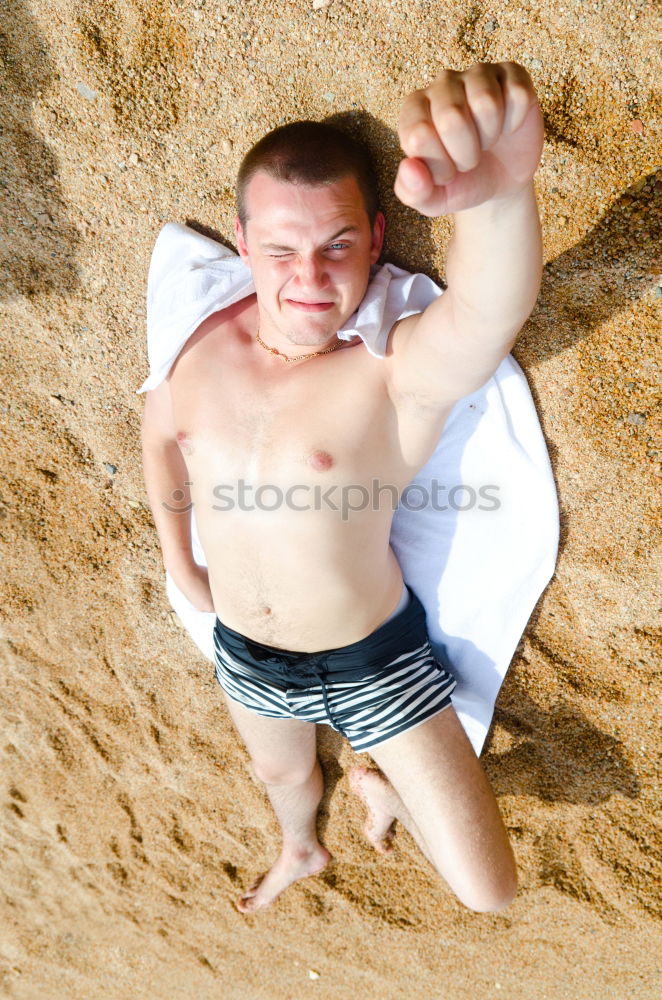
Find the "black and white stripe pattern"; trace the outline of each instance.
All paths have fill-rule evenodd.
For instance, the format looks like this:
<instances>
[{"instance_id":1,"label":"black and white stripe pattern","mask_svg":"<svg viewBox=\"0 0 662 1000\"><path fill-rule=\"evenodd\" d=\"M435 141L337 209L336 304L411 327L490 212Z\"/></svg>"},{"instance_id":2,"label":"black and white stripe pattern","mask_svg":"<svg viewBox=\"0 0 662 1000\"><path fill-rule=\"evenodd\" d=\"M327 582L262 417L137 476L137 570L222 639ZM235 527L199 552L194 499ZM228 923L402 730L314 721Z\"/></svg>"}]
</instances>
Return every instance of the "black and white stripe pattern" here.
<instances>
[{"instance_id":1,"label":"black and white stripe pattern","mask_svg":"<svg viewBox=\"0 0 662 1000\"><path fill-rule=\"evenodd\" d=\"M451 694L456 685L455 679L436 659L428 641L392 659L379 670L352 681L320 681L304 688L273 684L272 680L260 679L259 671L239 662L221 642L216 630L214 636L216 678L229 697L262 716L273 718L296 718L313 723L327 724L346 735L354 751L361 752L423 722L451 704Z\"/></svg>"}]
</instances>

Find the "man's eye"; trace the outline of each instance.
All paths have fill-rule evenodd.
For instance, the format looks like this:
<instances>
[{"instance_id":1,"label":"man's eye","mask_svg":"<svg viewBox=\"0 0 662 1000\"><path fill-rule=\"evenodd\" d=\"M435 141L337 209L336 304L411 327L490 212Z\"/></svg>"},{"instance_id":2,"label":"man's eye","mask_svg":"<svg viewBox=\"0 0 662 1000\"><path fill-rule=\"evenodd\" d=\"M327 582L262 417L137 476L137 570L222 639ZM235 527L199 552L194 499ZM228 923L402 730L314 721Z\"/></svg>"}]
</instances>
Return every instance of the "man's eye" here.
<instances>
[{"instance_id":1,"label":"man's eye","mask_svg":"<svg viewBox=\"0 0 662 1000\"><path fill-rule=\"evenodd\" d=\"M336 251L340 251L351 248L351 244L340 242L332 244L327 248L330 250ZM285 253L275 254L269 254L270 258L279 259L291 256L289 252Z\"/></svg>"}]
</instances>

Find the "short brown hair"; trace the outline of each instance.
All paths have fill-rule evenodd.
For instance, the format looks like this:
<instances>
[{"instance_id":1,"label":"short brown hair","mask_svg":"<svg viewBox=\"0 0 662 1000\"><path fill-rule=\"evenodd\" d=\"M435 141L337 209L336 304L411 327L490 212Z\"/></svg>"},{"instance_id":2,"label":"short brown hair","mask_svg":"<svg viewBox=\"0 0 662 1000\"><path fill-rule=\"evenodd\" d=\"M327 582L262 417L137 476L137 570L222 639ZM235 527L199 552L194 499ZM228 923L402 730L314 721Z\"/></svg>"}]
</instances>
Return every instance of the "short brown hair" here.
<instances>
[{"instance_id":1,"label":"short brown hair","mask_svg":"<svg viewBox=\"0 0 662 1000\"><path fill-rule=\"evenodd\" d=\"M306 185L319 185L330 184L348 175L354 177L362 194L371 228L379 210L376 175L368 152L361 142L337 128L326 123L309 120L300 120L277 127L257 142L244 157L239 168L236 185L236 209L244 232L248 220L246 192L249 181L259 169L277 180Z\"/></svg>"}]
</instances>

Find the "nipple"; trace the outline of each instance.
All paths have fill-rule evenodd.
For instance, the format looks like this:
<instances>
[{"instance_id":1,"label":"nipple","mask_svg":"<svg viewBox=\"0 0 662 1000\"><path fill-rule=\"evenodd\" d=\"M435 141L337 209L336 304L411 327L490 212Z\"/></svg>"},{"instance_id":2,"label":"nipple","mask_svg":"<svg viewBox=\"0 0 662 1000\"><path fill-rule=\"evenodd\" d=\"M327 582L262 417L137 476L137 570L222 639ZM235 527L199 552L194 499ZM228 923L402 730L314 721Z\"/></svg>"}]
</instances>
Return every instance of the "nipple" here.
<instances>
[{"instance_id":1,"label":"nipple","mask_svg":"<svg viewBox=\"0 0 662 1000\"><path fill-rule=\"evenodd\" d=\"M176 434L176 440L181 451L185 454L192 454L194 449L190 437L186 431L178 431Z\"/></svg>"},{"instance_id":2,"label":"nipple","mask_svg":"<svg viewBox=\"0 0 662 1000\"><path fill-rule=\"evenodd\" d=\"M315 450L307 461L317 470L324 471L332 467L333 463L333 458L328 452L321 450Z\"/></svg>"}]
</instances>

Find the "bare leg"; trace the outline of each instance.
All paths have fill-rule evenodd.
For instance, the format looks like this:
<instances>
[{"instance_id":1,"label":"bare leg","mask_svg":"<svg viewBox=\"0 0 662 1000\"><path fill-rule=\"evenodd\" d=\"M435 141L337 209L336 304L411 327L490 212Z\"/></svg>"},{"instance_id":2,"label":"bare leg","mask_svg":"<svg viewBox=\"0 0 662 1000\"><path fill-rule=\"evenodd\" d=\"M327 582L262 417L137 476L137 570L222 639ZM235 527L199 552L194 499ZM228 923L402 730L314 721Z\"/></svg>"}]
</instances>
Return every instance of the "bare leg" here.
<instances>
[{"instance_id":1,"label":"bare leg","mask_svg":"<svg viewBox=\"0 0 662 1000\"><path fill-rule=\"evenodd\" d=\"M313 770L305 781L299 784L266 784L266 790L282 830L283 842L279 858L268 872L259 878L239 900L236 907L242 912L253 912L266 906L297 879L320 872L330 860L330 853L317 841L316 824L317 811L323 790L323 779L317 759Z\"/></svg>"},{"instance_id":2,"label":"bare leg","mask_svg":"<svg viewBox=\"0 0 662 1000\"><path fill-rule=\"evenodd\" d=\"M392 842L395 820L399 821L412 835L422 852L434 867L434 862L418 828L391 784L378 770L357 766L349 774L350 786L363 800L368 810L368 815L364 829L365 834L378 852L389 855L393 851Z\"/></svg>"},{"instance_id":3,"label":"bare leg","mask_svg":"<svg viewBox=\"0 0 662 1000\"><path fill-rule=\"evenodd\" d=\"M315 724L293 720L270 719L258 715L226 697L226 703L235 724L251 756L254 773L263 782L282 831L282 846L280 855L272 867L255 881L237 902L237 908L245 914L267 907L285 888L298 879L321 871L330 859L330 853L318 842L316 830L317 811L323 792L323 779L316 753Z\"/></svg>"},{"instance_id":4,"label":"bare leg","mask_svg":"<svg viewBox=\"0 0 662 1000\"><path fill-rule=\"evenodd\" d=\"M371 748L370 754L388 780L363 768L354 769L350 778L352 786L367 805L371 814L366 830L372 842L389 842L391 824L397 818L408 829L426 856L465 905L477 911L500 910L514 898L517 884L515 861L497 803L484 771L451 705L420 725Z\"/></svg>"}]
</instances>

